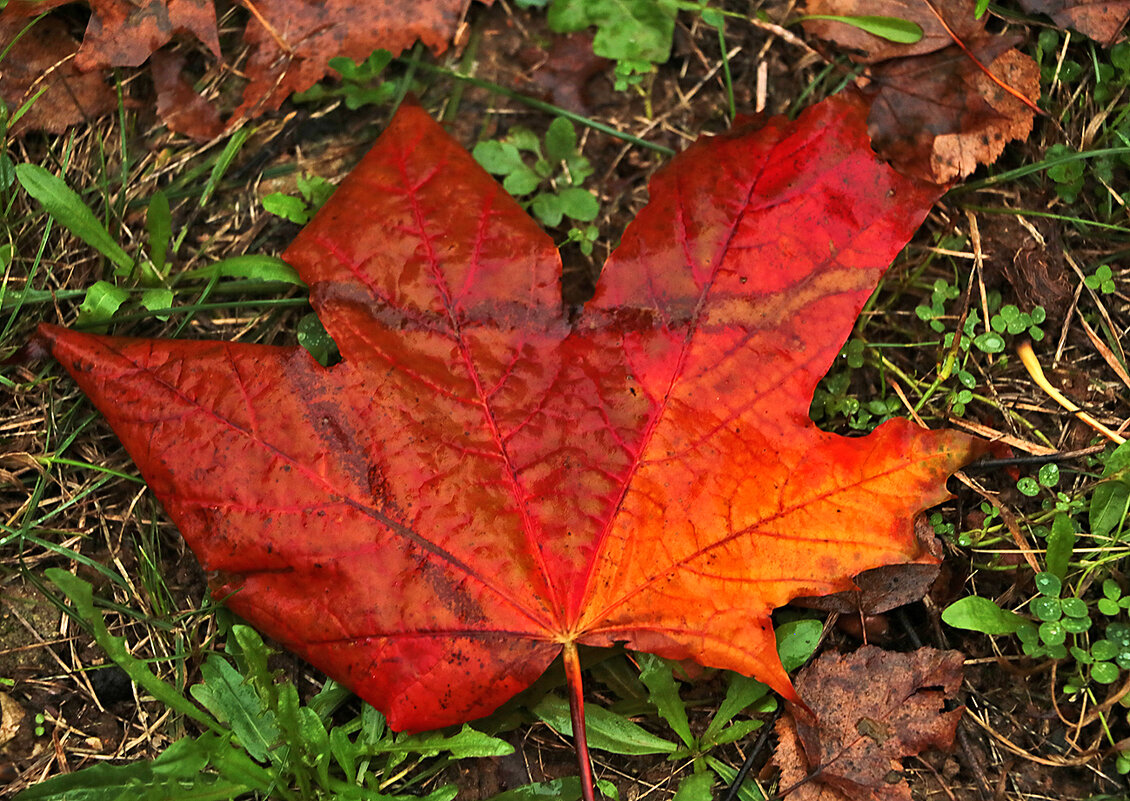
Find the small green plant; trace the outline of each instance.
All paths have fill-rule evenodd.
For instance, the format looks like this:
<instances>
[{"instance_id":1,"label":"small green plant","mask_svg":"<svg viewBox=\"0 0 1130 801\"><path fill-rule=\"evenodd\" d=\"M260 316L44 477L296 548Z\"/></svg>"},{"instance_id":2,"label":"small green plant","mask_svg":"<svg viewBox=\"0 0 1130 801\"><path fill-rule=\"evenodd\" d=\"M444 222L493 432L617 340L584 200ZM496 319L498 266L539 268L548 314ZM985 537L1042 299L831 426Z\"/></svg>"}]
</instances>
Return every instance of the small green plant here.
<instances>
[{"instance_id":1,"label":"small green plant","mask_svg":"<svg viewBox=\"0 0 1130 801\"><path fill-rule=\"evenodd\" d=\"M1108 264L1102 264L1090 275L1086 276L1085 281L1086 286L1095 291L1104 294L1111 294L1115 292L1116 288L1113 276L1113 272Z\"/></svg>"},{"instance_id":2,"label":"small green plant","mask_svg":"<svg viewBox=\"0 0 1130 801\"><path fill-rule=\"evenodd\" d=\"M640 667L638 682L632 677L620 678L619 683L643 683L639 693L650 709L666 722L676 736L675 740L660 737L639 726L620 713L592 705L586 707L586 729L590 747L616 754L666 754L669 761L686 763L690 770L683 773L675 797L683 801L712 801L712 789L718 781L729 784L735 780L738 772L711 753L720 746L742 740L763 725L762 720L741 718L742 714L757 715L773 711L778 703L765 684L738 674L729 674L729 684L724 698L701 733L695 734L691 727L687 703L682 699L677 678L677 665L654 655L641 653L634 656ZM791 671L806 663L818 646L823 626L819 620L802 618L782 623L776 631L779 656L786 670ZM538 718L563 735L571 735L572 727L568 703L562 698L549 694L532 709ZM744 801L761 801L763 795L753 782L746 781L738 788L738 797Z\"/></svg>"},{"instance_id":3,"label":"small green plant","mask_svg":"<svg viewBox=\"0 0 1130 801\"><path fill-rule=\"evenodd\" d=\"M391 732L380 712L367 705L343 723L338 710L351 694L333 681L303 704L293 683L268 667L269 650L252 628L237 624L228 626L226 653L210 653L200 668L203 681L189 688L195 703L152 673L148 666L128 652L124 639L110 634L95 603L91 585L63 570L51 569L46 574L70 600L75 618L90 627L97 642L138 686L196 724L203 733L178 739L154 760L121 765L100 764L73 773L55 776L22 793L22 801L62 801L69 798L126 798L126 793L141 798L232 798L248 793L285 799L346 799L381 801L424 798L430 801L453 801L458 790L450 784L421 795L418 786L454 759L503 756L514 751L510 744L465 725L458 730L410 735ZM112 786L115 795L98 794Z\"/></svg>"},{"instance_id":4,"label":"small green plant","mask_svg":"<svg viewBox=\"0 0 1130 801\"><path fill-rule=\"evenodd\" d=\"M503 187L516 198L546 226L555 227L566 218L573 222L589 223L599 214L599 204L595 196L582 185L593 172L592 164L580 153L575 129L570 121L559 117L552 122L545 136L544 145L531 130L515 126L503 139L480 142L473 148L473 156L487 171L502 178ZM578 242L586 253L590 253L597 234L592 226L572 229L567 235L569 241Z\"/></svg>"},{"instance_id":5,"label":"small green plant","mask_svg":"<svg viewBox=\"0 0 1130 801\"><path fill-rule=\"evenodd\" d=\"M291 99L299 103L318 103L341 99L348 110L355 110L367 104L379 105L387 103L396 97L398 90L396 82L378 80L394 56L387 50L376 50L364 61L357 63L346 57L331 58L327 64L341 76L340 83L334 85L323 82L316 84L304 92L294 94Z\"/></svg>"},{"instance_id":6,"label":"small green plant","mask_svg":"<svg viewBox=\"0 0 1130 801\"><path fill-rule=\"evenodd\" d=\"M263 196L262 203L266 211L300 225L305 225L324 204L334 192L335 186L325 179L315 175L301 175L296 180L297 196L276 192Z\"/></svg>"}]
</instances>

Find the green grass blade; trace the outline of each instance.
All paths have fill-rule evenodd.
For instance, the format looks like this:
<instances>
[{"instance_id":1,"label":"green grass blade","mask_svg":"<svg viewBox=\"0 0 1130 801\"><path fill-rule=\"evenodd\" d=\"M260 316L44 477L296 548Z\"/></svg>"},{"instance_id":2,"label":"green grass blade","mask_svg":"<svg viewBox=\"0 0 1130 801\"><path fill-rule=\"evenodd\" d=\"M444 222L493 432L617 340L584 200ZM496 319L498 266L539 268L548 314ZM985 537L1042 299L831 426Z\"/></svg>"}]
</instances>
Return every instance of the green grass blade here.
<instances>
[{"instance_id":1,"label":"green grass blade","mask_svg":"<svg viewBox=\"0 0 1130 801\"><path fill-rule=\"evenodd\" d=\"M915 44L923 38L923 29L918 24L911 21L894 17L878 16L846 16L817 14L803 16L797 21L814 20L824 20L841 22L883 39L900 44Z\"/></svg>"},{"instance_id":2,"label":"green grass blade","mask_svg":"<svg viewBox=\"0 0 1130 801\"><path fill-rule=\"evenodd\" d=\"M90 626L95 640L115 663L124 670L131 679L155 698L174 710L216 731L224 731L219 723L192 703L174 688L154 675L143 662L130 654L126 647L124 638L114 636L109 633L101 612L94 608L92 585L59 568L49 568L44 573L71 601L79 618Z\"/></svg>"},{"instance_id":3,"label":"green grass blade","mask_svg":"<svg viewBox=\"0 0 1130 801\"><path fill-rule=\"evenodd\" d=\"M127 275L134 268L134 261L116 242L77 193L70 189L64 181L39 165L31 164L20 164L15 167L17 178L25 191L41 204L53 219L83 241L97 250L115 265L115 275Z\"/></svg>"}]
</instances>

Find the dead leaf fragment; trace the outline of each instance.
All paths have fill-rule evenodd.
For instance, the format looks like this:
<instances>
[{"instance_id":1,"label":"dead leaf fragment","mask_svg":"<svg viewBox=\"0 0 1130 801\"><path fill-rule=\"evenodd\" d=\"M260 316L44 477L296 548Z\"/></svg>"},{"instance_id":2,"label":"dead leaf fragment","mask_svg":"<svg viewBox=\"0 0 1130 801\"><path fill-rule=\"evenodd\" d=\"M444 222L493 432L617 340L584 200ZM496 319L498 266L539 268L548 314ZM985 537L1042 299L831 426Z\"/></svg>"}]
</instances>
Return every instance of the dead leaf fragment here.
<instances>
[{"instance_id":1,"label":"dead leaf fragment","mask_svg":"<svg viewBox=\"0 0 1130 801\"><path fill-rule=\"evenodd\" d=\"M953 38L930 7L922 0L807 0L806 13L812 15L858 16L883 16L914 22L922 28L924 34L918 43L900 44L874 35L847 23L829 20L807 20L802 24L807 32L851 51L853 59L865 63L874 63L892 58L903 58L931 53L953 45ZM948 4L939 5L939 11L954 34L963 40L974 37L984 29L984 22L975 18L975 0L949 0Z\"/></svg>"},{"instance_id":2,"label":"dead leaf fragment","mask_svg":"<svg viewBox=\"0 0 1130 801\"><path fill-rule=\"evenodd\" d=\"M789 713L778 722L779 748L773 759L781 769L781 787L787 790L819 767L820 773L788 795L789 801L910 801L910 788L901 777L901 759L931 748L950 748L963 708L944 712L944 700L958 689L962 678L963 654L926 648L909 653L888 652L873 646L864 646L848 656L828 652L798 674L795 687L810 709L817 710L816 719L791 703Z\"/></svg>"},{"instance_id":3,"label":"dead leaf fragment","mask_svg":"<svg viewBox=\"0 0 1130 801\"><path fill-rule=\"evenodd\" d=\"M186 58L179 52L157 51L151 56L151 70L157 98L157 114L169 129L199 141L208 141L223 132L223 126L216 108L195 91L187 79L184 70Z\"/></svg>"},{"instance_id":4,"label":"dead leaf fragment","mask_svg":"<svg viewBox=\"0 0 1130 801\"><path fill-rule=\"evenodd\" d=\"M857 589L826 595L794 599L792 603L800 606L851 615L876 615L920 600L924 597L939 574L940 564L904 564L882 566L862 572L853 579ZM942 548L931 527L924 518L920 517L915 522L915 533L923 552L929 553L940 562L943 556Z\"/></svg>"},{"instance_id":5,"label":"dead leaf fragment","mask_svg":"<svg viewBox=\"0 0 1130 801\"><path fill-rule=\"evenodd\" d=\"M178 34L190 34L206 46L217 58L221 57L213 0L89 0L92 12L75 64L82 72L118 66L138 67L145 61L151 53L169 42ZM15 19L37 15L48 9L66 4L69 0L50 0L46 2L18 0L9 4L4 12L5 17Z\"/></svg>"},{"instance_id":6,"label":"dead leaf fragment","mask_svg":"<svg viewBox=\"0 0 1130 801\"><path fill-rule=\"evenodd\" d=\"M903 173L944 185L972 173L978 165L992 163L1010 140L1026 138L1032 129L1034 112L992 79L957 46L926 56L888 62L874 68L872 84L864 90L872 105L867 125L877 151ZM1011 41L996 37L969 44L969 49L1000 80L1034 102L1039 96L1039 68L1030 57L1009 48Z\"/></svg>"},{"instance_id":7,"label":"dead leaf fragment","mask_svg":"<svg viewBox=\"0 0 1130 801\"><path fill-rule=\"evenodd\" d=\"M75 123L96 118L112 110L116 104L115 92L107 83L103 71L80 73L75 64L75 55L80 43L72 37L62 22L52 18L44 18L18 40L6 54L0 74L0 96L12 113L40 90L44 90L27 112L10 130L15 135L27 130L44 130L58 133ZM0 18L0 43L10 43L29 22L25 19Z\"/></svg>"},{"instance_id":8,"label":"dead leaf fragment","mask_svg":"<svg viewBox=\"0 0 1130 801\"><path fill-rule=\"evenodd\" d=\"M1105 45L1111 45L1121 32L1130 16L1130 0L1020 0L1020 5L1026 12L1036 14L1045 14L1062 27L1069 27Z\"/></svg>"},{"instance_id":9,"label":"dead leaf fragment","mask_svg":"<svg viewBox=\"0 0 1130 801\"><path fill-rule=\"evenodd\" d=\"M8 694L0 692L0 745L4 745L15 737L19 729L21 722L26 715L22 707Z\"/></svg>"},{"instance_id":10,"label":"dead leaf fragment","mask_svg":"<svg viewBox=\"0 0 1130 801\"><path fill-rule=\"evenodd\" d=\"M429 0L412 4L410 12L400 0L332 0L325 2L310 0L257 0L246 4L254 11L245 31L244 40L251 49L245 69L250 81L244 92L243 101L232 118L278 108L290 94L308 89L329 71L328 62L332 57L343 56L358 62L366 58L376 49L384 49L398 55L418 40L437 53L444 52L471 0Z\"/></svg>"}]
</instances>

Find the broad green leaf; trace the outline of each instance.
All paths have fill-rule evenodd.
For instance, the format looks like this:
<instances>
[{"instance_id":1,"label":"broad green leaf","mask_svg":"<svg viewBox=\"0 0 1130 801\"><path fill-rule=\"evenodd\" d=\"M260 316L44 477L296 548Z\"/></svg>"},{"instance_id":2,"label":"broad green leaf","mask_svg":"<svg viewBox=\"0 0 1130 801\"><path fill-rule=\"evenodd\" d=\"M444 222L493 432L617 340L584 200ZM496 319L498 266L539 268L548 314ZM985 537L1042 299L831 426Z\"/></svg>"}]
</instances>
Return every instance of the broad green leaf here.
<instances>
[{"instance_id":1,"label":"broad green leaf","mask_svg":"<svg viewBox=\"0 0 1130 801\"><path fill-rule=\"evenodd\" d=\"M1068 566L1073 553L1076 537L1073 523L1069 515L1062 513L1057 513L1053 520L1052 526L1047 538L1046 565L1047 571L1062 580L1066 577Z\"/></svg>"},{"instance_id":2,"label":"broad green leaf","mask_svg":"<svg viewBox=\"0 0 1130 801\"><path fill-rule=\"evenodd\" d=\"M661 716L687 746L692 746L694 742L686 712L686 708L679 695L679 691L669 662L653 654L641 653L637 657L641 666L640 678L649 691L649 700L656 708Z\"/></svg>"},{"instance_id":3,"label":"broad green leaf","mask_svg":"<svg viewBox=\"0 0 1130 801\"><path fill-rule=\"evenodd\" d=\"M563 205L559 195L551 193L543 193L534 197L530 208L539 221L549 227L554 227L561 223L564 213Z\"/></svg>"},{"instance_id":4,"label":"broad green leaf","mask_svg":"<svg viewBox=\"0 0 1130 801\"><path fill-rule=\"evenodd\" d=\"M1092 494L1089 509L1089 523L1092 535L1105 537L1120 526L1130 507L1130 463L1130 443L1122 443L1115 448L1106 459L1102 476L1105 480L1098 484Z\"/></svg>"},{"instance_id":5,"label":"broad green leaf","mask_svg":"<svg viewBox=\"0 0 1130 801\"><path fill-rule=\"evenodd\" d=\"M314 313L309 313L301 318L296 328L296 337L299 345L309 352L321 365L326 366L337 352L337 346Z\"/></svg>"},{"instance_id":6,"label":"broad green leaf","mask_svg":"<svg viewBox=\"0 0 1130 801\"><path fill-rule=\"evenodd\" d=\"M297 224L305 224L312 217L306 203L303 199L282 193L277 192L266 195L262 199L262 205L265 210L270 213L288 220Z\"/></svg>"},{"instance_id":7,"label":"broad green leaf","mask_svg":"<svg viewBox=\"0 0 1130 801\"><path fill-rule=\"evenodd\" d=\"M730 786L737 777L737 770L711 756L706 756L706 764L718 774L724 784ZM737 797L742 801L764 801L765 797L758 789L753 779L747 778L738 789Z\"/></svg>"},{"instance_id":8,"label":"broad green leaf","mask_svg":"<svg viewBox=\"0 0 1130 801\"><path fill-rule=\"evenodd\" d=\"M588 222L596 218L599 213L599 203L595 196L588 190L578 187L562 189L558 194L561 208L565 216L580 222Z\"/></svg>"},{"instance_id":9,"label":"broad green leaf","mask_svg":"<svg viewBox=\"0 0 1130 801\"><path fill-rule=\"evenodd\" d=\"M575 32L591 26L598 28L592 44L595 55L620 61L629 60L662 63L669 59L673 38L675 18L679 7L677 0L554 0L547 15L550 28L556 32Z\"/></svg>"},{"instance_id":10,"label":"broad green leaf","mask_svg":"<svg viewBox=\"0 0 1130 801\"><path fill-rule=\"evenodd\" d=\"M276 281L301 286L305 286L292 266L277 257L264 255L244 255L221 260L206 267L187 271L177 276L180 281L202 278L235 278L264 281Z\"/></svg>"},{"instance_id":11,"label":"broad green leaf","mask_svg":"<svg viewBox=\"0 0 1130 801\"><path fill-rule=\"evenodd\" d=\"M730 726L719 733L709 744L714 746L727 744L744 738L754 731L758 730L764 725L764 721L758 720L742 720L734 723Z\"/></svg>"},{"instance_id":12,"label":"broad green leaf","mask_svg":"<svg viewBox=\"0 0 1130 801\"><path fill-rule=\"evenodd\" d=\"M523 164L516 168L504 177L503 182L504 189L513 196L518 197L532 193L540 186L542 179L531 169Z\"/></svg>"},{"instance_id":13,"label":"broad green leaf","mask_svg":"<svg viewBox=\"0 0 1130 801\"><path fill-rule=\"evenodd\" d=\"M489 140L475 144L472 153L473 157L484 169L495 175L506 175L525 166L517 147L511 143Z\"/></svg>"},{"instance_id":14,"label":"broad green leaf","mask_svg":"<svg viewBox=\"0 0 1130 801\"><path fill-rule=\"evenodd\" d=\"M897 43L906 44L913 44L919 42L923 36L923 29L917 23L895 17L877 16L866 16L806 15L800 21L811 19L837 21L855 27L875 36Z\"/></svg>"},{"instance_id":15,"label":"broad green leaf","mask_svg":"<svg viewBox=\"0 0 1130 801\"><path fill-rule=\"evenodd\" d=\"M465 724L458 733L446 736L441 732L429 732L398 737L392 744L386 741L377 744L375 752L384 753L415 753L425 756L434 756L444 752L450 753L453 758L485 757L504 756L513 753L513 746L502 740L476 730Z\"/></svg>"},{"instance_id":16,"label":"broad green leaf","mask_svg":"<svg viewBox=\"0 0 1130 801\"><path fill-rule=\"evenodd\" d=\"M815 651L823 629L823 625L819 620L804 619L782 624L776 630L778 652L782 663L786 671L791 671L806 663Z\"/></svg>"},{"instance_id":17,"label":"broad green leaf","mask_svg":"<svg viewBox=\"0 0 1130 801\"><path fill-rule=\"evenodd\" d=\"M723 700L703 735L703 741L707 743L713 743L724 727L739 713L768 694L770 688L760 681L732 672L730 682Z\"/></svg>"},{"instance_id":18,"label":"broad green leaf","mask_svg":"<svg viewBox=\"0 0 1130 801\"><path fill-rule=\"evenodd\" d=\"M577 138L574 126L568 119L561 117L556 117L550 125L545 138L547 158L552 162L563 162L577 151Z\"/></svg>"},{"instance_id":19,"label":"broad green leaf","mask_svg":"<svg viewBox=\"0 0 1130 801\"><path fill-rule=\"evenodd\" d=\"M692 773L680 782L672 801L712 801L712 790L715 780L715 774L708 772Z\"/></svg>"},{"instance_id":20,"label":"broad green leaf","mask_svg":"<svg viewBox=\"0 0 1130 801\"><path fill-rule=\"evenodd\" d=\"M110 320L129 296L129 291L106 281L97 281L88 288L84 299L78 310L77 325L82 326L102 325Z\"/></svg>"},{"instance_id":21,"label":"broad green leaf","mask_svg":"<svg viewBox=\"0 0 1130 801\"><path fill-rule=\"evenodd\" d=\"M278 743L280 735L274 712L264 708L258 694L228 662L217 654L211 654L200 668L204 681L191 687L190 692L195 699L221 721L229 724L235 736L248 754L258 761L266 761L269 749Z\"/></svg>"},{"instance_id":22,"label":"broad green leaf","mask_svg":"<svg viewBox=\"0 0 1130 801\"><path fill-rule=\"evenodd\" d=\"M674 743L656 736L621 716L597 706L590 706L585 709L586 729L589 747L617 754L634 755L672 753L678 748ZM568 702L555 696L548 695L532 710L537 717L562 735L572 736L572 725Z\"/></svg>"},{"instance_id":23,"label":"broad green leaf","mask_svg":"<svg viewBox=\"0 0 1130 801\"><path fill-rule=\"evenodd\" d=\"M953 603L942 612L942 620L952 627L980 632L991 635L1002 635L1014 633L1021 628L1032 626L1032 622L1021 616L1007 610L1003 610L990 600L977 596L968 596Z\"/></svg>"},{"instance_id":24,"label":"broad green leaf","mask_svg":"<svg viewBox=\"0 0 1130 801\"><path fill-rule=\"evenodd\" d=\"M581 798L581 787L579 777L574 776L526 785L491 796L487 801L576 801ZM597 785L601 792L609 799L615 799L619 796L615 787L608 782L598 780Z\"/></svg>"},{"instance_id":25,"label":"broad green leaf","mask_svg":"<svg viewBox=\"0 0 1130 801\"><path fill-rule=\"evenodd\" d=\"M77 193L70 189L65 182L42 167L34 164L19 164L15 169L18 180L25 191L41 204L53 220L99 252L115 265L114 275L119 276L129 275L134 266L134 261L117 243Z\"/></svg>"},{"instance_id":26,"label":"broad green leaf","mask_svg":"<svg viewBox=\"0 0 1130 801\"><path fill-rule=\"evenodd\" d=\"M161 312L153 315L159 319L167 320L170 315L169 309L173 306L174 296L171 290L164 288L152 288L142 291L139 302L142 307L150 311Z\"/></svg>"}]
</instances>

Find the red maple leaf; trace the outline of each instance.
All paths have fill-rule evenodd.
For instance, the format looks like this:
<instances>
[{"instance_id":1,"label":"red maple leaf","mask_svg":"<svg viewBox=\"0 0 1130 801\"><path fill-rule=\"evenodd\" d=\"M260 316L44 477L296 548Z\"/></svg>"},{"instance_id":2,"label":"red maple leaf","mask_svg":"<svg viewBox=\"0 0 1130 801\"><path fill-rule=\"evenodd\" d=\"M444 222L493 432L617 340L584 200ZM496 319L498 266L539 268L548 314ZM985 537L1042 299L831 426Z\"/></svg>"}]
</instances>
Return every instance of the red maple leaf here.
<instances>
[{"instance_id":1,"label":"red maple leaf","mask_svg":"<svg viewBox=\"0 0 1130 801\"><path fill-rule=\"evenodd\" d=\"M882 273L941 191L898 175L875 159L867 142L864 108L833 98L800 116L699 141L653 179L650 203L627 230L579 320L569 321L560 299L561 264L555 244L469 156L418 108L403 109L376 145L284 255L310 286L311 302L339 346L344 361L324 369L301 348L95 336L44 326L53 351L107 418L232 609L382 710L397 729L433 728L487 714L533 681L562 649L575 667L577 644L627 647L755 675L789 698L797 698L777 657L769 613L794 597L845 590L855 573L884 564L931 560L920 549L911 523L916 512L947 498L943 477L979 450L972 438L893 420L862 439L821 432L808 418L809 400Z\"/></svg>"}]
</instances>

